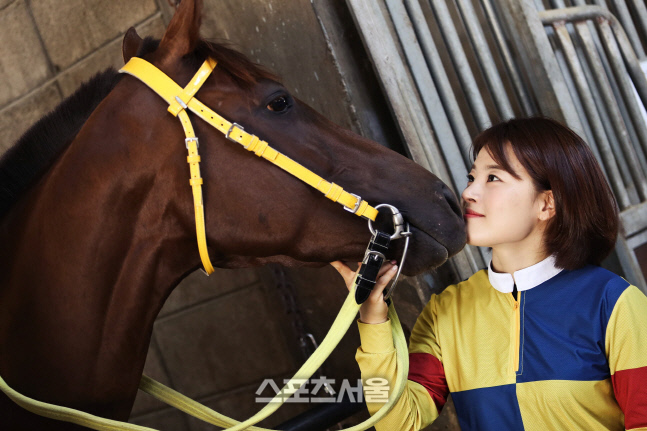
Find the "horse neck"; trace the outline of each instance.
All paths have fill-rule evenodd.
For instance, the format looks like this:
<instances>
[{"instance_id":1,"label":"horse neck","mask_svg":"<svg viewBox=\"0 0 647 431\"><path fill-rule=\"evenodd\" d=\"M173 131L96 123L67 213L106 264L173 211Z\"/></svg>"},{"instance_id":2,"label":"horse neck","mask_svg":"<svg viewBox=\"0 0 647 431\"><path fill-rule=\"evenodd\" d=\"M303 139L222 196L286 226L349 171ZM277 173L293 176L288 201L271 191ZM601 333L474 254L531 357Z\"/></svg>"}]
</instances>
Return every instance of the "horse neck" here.
<instances>
[{"instance_id":1,"label":"horse neck","mask_svg":"<svg viewBox=\"0 0 647 431\"><path fill-rule=\"evenodd\" d=\"M179 211L172 202L154 202L164 192L155 187L155 169L133 175L121 171L129 166L87 159L83 153L87 140L100 139L98 135L82 132L45 176L0 223L0 340L0 375L34 397L46 400L56 393L56 401L67 404L119 405L119 412L130 410L145 359L155 317L172 288L189 272L197 254L195 245L186 240L168 213ZM97 395L96 387L107 388L106 393ZM108 398L90 401L95 396ZM115 376L120 376L121 382L116 384ZM114 416L124 415L100 412Z\"/></svg>"}]
</instances>

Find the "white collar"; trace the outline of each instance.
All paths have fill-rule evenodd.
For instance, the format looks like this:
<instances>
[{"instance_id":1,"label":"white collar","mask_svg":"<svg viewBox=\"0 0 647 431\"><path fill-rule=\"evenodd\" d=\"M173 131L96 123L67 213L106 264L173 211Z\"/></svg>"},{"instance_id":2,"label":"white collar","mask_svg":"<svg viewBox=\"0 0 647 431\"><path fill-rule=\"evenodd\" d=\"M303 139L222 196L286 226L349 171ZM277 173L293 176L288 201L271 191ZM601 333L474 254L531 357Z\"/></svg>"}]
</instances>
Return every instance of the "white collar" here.
<instances>
[{"instance_id":1,"label":"white collar","mask_svg":"<svg viewBox=\"0 0 647 431\"><path fill-rule=\"evenodd\" d=\"M511 293L516 281L517 291L523 291L528 290L552 278L563 270L555 266L555 256L550 256L540 262L531 266L514 272L514 276L508 273L498 273L492 270L492 261L488 266L488 277L491 284L495 289L503 293Z\"/></svg>"}]
</instances>

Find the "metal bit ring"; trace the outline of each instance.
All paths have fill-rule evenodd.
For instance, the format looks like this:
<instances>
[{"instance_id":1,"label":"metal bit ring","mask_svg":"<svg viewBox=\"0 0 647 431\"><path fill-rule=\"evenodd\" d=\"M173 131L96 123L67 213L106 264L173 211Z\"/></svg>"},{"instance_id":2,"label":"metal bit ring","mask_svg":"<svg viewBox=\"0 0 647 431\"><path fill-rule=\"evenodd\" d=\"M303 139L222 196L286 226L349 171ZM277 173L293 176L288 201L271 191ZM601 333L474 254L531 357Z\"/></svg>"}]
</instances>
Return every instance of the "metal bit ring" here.
<instances>
[{"instance_id":1,"label":"metal bit ring","mask_svg":"<svg viewBox=\"0 0 647 431\"><path fill-rule=\"evenodd\" d=\"M404 232L404 220L402 215L397 208L389 204L380 204L376 206L375 205L375 209L385 207L390 209L392 213L392 219L395 232L390 236L391 240L403 237L402 233ZM369 229L374 236L375 234L375 230L373 227L373 221L369 219L368 222Z\"/></svg>"}]
</instances>

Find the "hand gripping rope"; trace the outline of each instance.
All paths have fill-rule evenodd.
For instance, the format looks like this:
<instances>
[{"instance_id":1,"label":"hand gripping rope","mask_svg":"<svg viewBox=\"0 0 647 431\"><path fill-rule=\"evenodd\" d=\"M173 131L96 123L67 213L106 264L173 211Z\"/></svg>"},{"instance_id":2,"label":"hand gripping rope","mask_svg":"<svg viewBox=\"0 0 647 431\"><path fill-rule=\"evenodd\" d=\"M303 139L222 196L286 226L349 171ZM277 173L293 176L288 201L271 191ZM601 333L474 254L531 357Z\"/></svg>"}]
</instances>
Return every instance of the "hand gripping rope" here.
<instances>
[{"instance_id":1,"label":"hand gripping rope","mask_svg":"<svg viewBox=\"0 0 647 431\"><path fill-rule=\"evenodd\" d=\"M397 284L402 267L405 260L408 249L410 236L412 235L409 228L409 224L404 222L402 215L394 206L386 204L380 204L375 207L376 209L383 208L388 208L392 213L392 219L395 232L391 235L378 231L374 229L371 220L368 221L370 231L373 235L365 254L356 282L356 302L360 304L366 301L375 285L378 273L385 259L385 254L387 251L391 240L404 237L405 239L405 244L403 253L397 274L390 288L385 293L385 299L390 305L390 298ZM405 225L406 230L402 229Z\"/></svg>"}]
</instances>

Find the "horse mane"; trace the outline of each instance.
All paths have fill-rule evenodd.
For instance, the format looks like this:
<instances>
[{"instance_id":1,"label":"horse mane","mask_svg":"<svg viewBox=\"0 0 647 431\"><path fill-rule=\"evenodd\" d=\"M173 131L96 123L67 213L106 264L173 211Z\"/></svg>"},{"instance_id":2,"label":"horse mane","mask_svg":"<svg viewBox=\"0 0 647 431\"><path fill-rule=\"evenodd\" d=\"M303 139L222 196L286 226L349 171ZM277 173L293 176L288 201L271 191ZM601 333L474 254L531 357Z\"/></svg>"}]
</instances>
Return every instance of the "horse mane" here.
<instances>
[{"instance_id":1,"label":"horse mane","mask_svg":"<svg viewBox=\"0 0 647 431\"><path fill-rule=\"evenodd\" d=\"M75 137L92 112L114 87L121 78L113 67L94 76L63 101L53 110L30 127L22 136L0 159L0 218L4 216L7 212L26 190L30 187L43 175Z\"/></svg>"},{"instance_id":2,"label":"horse mane","mask_svg":"<svg viewBox=\"0 0 647 431\"><path fill-rule=\"evenodd\" d=\"M122 77L113 67L95 75L82 85L71 95L65 99L53 110L30 127L22 136L0 159L0 220L20 197L44 175L76 136L91 114L105 97L110 93ZM218 67L228 72L241 88L248 91L255 82L261 79L277 80L276 76L249 60L242 54L221 43L204 40L199 40L194 51L184 58L196 71L208 56L218 60ZM156 50L160 41L146 37L136 55L140 57Z\"/></svg>"}]
</instances>

